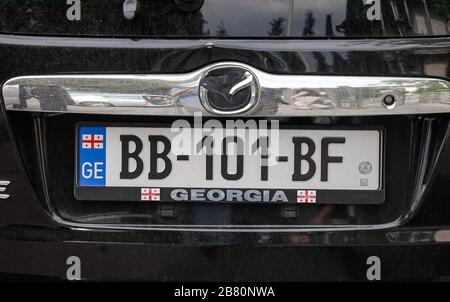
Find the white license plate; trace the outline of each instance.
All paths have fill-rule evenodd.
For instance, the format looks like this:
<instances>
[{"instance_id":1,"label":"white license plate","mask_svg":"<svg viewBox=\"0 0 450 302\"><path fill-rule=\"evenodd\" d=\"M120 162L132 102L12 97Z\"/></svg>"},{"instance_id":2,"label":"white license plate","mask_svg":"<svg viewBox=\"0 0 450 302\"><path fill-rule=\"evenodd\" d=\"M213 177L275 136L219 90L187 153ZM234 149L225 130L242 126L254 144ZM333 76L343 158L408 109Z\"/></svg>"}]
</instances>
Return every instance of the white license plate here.
<instances>
[{"instance_id":1,"label":"white license plate","mask_svg":"<svg viewBox=\"0 0 450 302\"><path fill-rule=\"evenodd\" d=\"M79 126L77 132L77 169L75 195L79 200L104 200L162 202L301 203L359 203L376 204L384 202L384 190L382 184L382 141L383 132L379 129L281 129L277 132L268 131L264 132L253 129L226 132L219 135L209 135L195 129L185 130L182 134L169 128L100 126Z\"/></svg>"}]
</instances>

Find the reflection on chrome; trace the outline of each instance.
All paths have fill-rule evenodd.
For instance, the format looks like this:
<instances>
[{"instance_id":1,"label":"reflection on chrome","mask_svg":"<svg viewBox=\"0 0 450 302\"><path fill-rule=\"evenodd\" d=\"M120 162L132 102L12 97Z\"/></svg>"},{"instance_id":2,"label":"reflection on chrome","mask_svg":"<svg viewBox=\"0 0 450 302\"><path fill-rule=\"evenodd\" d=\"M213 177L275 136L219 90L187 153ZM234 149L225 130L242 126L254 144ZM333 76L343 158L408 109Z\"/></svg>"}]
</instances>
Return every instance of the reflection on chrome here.
<instances>
[{"instance_id":1,"label":"reflection on chrome","mask_svg":"<svg viewBox=\"0 0 450 302\"><path fill-rule=\"evenodd\" d=\"M450 112L450 83L444 80L431 78L374 77L291 75L270 74L244 64L232 62L224 62L211 65L186 74L118 75L66 75L44 76L24 76L11 79L4 84L2 89L6 110L17 110L35 112L65 112L102 114L153 115L167 115L190 116L195 112L200 112L205 115L211 115L203 107L199 97L199 83L203 74L212 67L224 65L245 67L254 73L260 85L259 99L257 105L247 112L239 115L254 116L342 116L369 115L418 114ZM393 98L394 104L389 105L384 102Z\"/></svg>"}]
</instances>

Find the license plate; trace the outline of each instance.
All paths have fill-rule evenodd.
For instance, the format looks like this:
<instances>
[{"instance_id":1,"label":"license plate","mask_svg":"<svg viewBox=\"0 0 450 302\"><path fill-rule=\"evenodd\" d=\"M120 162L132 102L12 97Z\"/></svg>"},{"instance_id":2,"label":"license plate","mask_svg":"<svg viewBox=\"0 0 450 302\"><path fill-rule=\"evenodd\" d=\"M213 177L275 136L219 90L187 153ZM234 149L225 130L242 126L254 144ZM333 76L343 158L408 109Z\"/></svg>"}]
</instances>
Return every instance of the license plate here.
<instances>
[{"instance_id":1,"label":"license plate","mask_svg":"<svg viewBox=\"0 0 450 302\"><path fill-rule=\"evenodd\" d=\"M89 125L77 126L77 143L75 197L79 200L132 201L152 203L167 202L246 203L274 204L279 203L313 204L320 203L349 204L379 204L384 202L383 173L383 131L379 129L280 129L276 132L268 131L262 132L257 129L243 129L239 131L225 131L220 135L203 133L201 129L192 128L181 133L170 128L139 126L128 127L111 125Z\"/></svg>"}]
</instances>

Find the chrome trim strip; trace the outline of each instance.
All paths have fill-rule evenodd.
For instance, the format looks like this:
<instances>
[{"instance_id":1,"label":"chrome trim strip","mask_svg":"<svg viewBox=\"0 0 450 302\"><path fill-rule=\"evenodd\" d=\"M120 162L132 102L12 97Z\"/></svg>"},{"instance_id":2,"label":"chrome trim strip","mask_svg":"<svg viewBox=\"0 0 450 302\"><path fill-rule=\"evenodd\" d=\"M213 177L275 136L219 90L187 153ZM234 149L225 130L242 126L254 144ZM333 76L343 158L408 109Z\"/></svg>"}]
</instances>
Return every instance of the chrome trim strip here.
<instances>
[{"instance_id":1,"label":"chrome trim strip","mask_svg":"<svg viewBox=\"0 0 450 302\"><path fill-rule=\"evenodd\" d=\"M0 186L8 186L10 183L10 181L0 180Z\"/></svg>"},{"instance_id":2,"label":"chrome trim strip","mask_svg":"<svg viewBox=\"0 0 450 302\"><path fill-rule=\"evenodd\" d=\"M7 199L11 196L7 194L0 194L0 199L6 200Z\"/></svg>"},{"instance_id":3,"label":"chrome trim strip","mask_svg":"<svg viewBox=\"0 0 450 302\"><path fill-rule=\"evenodd\" d=\"M309 226L301 225L235 225L232 226L228 225L169 225L171 226L163 225L139 225L107 224L100 224L78 223L67 221L56 215L52 217L58 223L65 226L80 230L89 230L93 229L102 230L131 230L135 231L139 230L146 231L160 231L183 232L203 232L207 233L212 232L223 233L227 233L231 232L236 233L274 233L323 232L367 231L389 229L397 227L401 225L401 221L397 220L389 223L372 225L336 225L332 226L322 225Z\"/></svg>"},{"instance_id":4,"label":"chrome trim strip","mask_svg":"<svg viewBox=\"0 0 450 302\"><path fill-rule=\"evenodd\" d=\"M237 66L247 68L257 77L260 87L260 100L253 108L238 116L353 116L444 113L450 112L450 82L441 79L429 78L395 77L327 76L311 75L286 75L270 74L245 64L233 62L223 62L210 65L195 71L183 74L119 75L76 75L26 76L10 79L2 87L3 98L7 110L39 112L102 114L131 115L158 115L191 116L197 111L206 116L214 115L203 107L199 97L199 83L203 74L212 68L219 66ZM383 103L387 96L394 96L395 104Z\"/></svg>"},{"instance_id":5,"label":"chrome trim strip","mask_svg":"<svg viewBox=\"0 0 450 302\"><path fill-rule=\"evenodd\" d=\"M93 48L99 48L144 49L191 49L214 48L212 47L235 49L258 51L285 51L290 50L297 51L299 50L308 52L313 51L325 52L336 51L347 51L350 49L353 51L388 51L413 50L416 52L430 51L432 49L433 53L447 53L450 46L450 42L448 37L405 37L377 39L301 39L297 38L273 39L177 39L145 38L135 39L123 37L116 37L112 38L106 37L60 36L37 36L17 34L0 34L0 44L19 46L60 47Z\"/></svg>"}]
</instances>

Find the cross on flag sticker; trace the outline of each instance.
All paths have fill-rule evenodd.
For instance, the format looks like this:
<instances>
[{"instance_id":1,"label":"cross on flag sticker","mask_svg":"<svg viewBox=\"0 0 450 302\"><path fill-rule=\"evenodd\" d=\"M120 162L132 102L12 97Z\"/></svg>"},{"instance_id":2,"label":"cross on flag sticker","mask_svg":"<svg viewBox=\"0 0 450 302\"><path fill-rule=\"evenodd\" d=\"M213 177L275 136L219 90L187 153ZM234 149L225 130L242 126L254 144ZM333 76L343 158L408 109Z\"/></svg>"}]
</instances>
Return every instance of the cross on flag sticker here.
<instances>
[{"instance_id":1,"label":"cross on flag sticker","mask_svg":"<svg viewBox=\"0 0 450 302\"><path fill-rule=\"evenodd\" d=\"M82 148L85 149L103 149L104 145L104 136L101 134L83 134L82 137Z\"/></svg>"},{"instance_id":2,"label":"cross on flag sticker","mask_svg":"<svg viewBox=\"0 0 450 302\"><path fill-rule=\"evenodd\" d=\"M141 188L141 201L160 201L160 189L158 188Z\"/></svg>"},{"instance_id":3,"label":"cross on flag sticker","mask_svg":"<svg viewBox=\"0 0 450 302\"><path fill-rule=\"evenodd\" d=\"M297 190L297 203L316 203L316 190Z\"/></svg>"}]
</instances>

